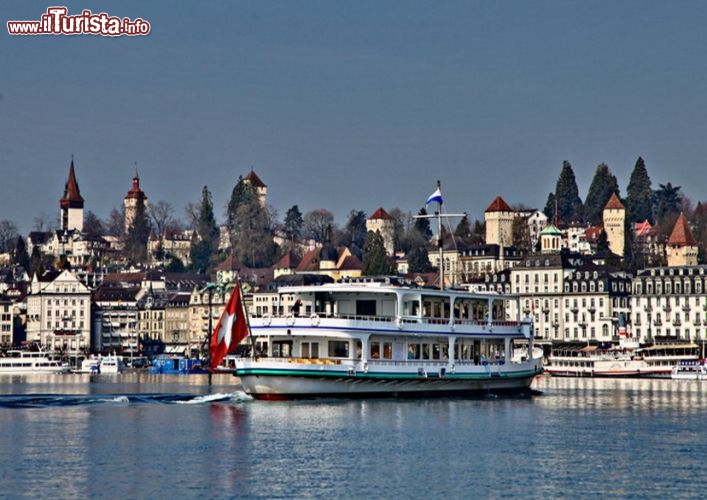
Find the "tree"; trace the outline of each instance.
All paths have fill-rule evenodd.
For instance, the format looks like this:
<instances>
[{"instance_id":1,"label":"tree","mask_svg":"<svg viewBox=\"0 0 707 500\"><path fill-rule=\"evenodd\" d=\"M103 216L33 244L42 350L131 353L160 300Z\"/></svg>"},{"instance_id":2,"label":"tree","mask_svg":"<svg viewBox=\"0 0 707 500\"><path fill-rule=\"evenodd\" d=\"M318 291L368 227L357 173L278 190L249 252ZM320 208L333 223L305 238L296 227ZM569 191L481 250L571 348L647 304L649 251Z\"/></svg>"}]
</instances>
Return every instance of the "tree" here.
<instances>
[{"instance_id":1,"label":"tree","mask_svg":"<svg viewBox=\"0 0 707 500\"><path fill-rule=\"evenodd\" d=\"M472 229L467 215L461 218L454 231L454 238L462 242L466 243L471 241L472 237Z\"/></svg>"},{"instance_id":2,"label":"tree","mask_svg":"<svg viewBox=\"0 0 707 500\"><path fill-rule=\"evenodd\" d=\"M303 216L297 205L293 205L287 212L283 224L283 230L285 237L290 244L290 249L294 249L295 243L301 239L303 230Z\"/></svg>"},{"instance_id":3,"label":"tree","mask_svg":"<svg viewBox=\"0 0 707 500\"><path fill-rule=\"evenodd\" d=\"M367 222L366 212L353 210L349 213L349 217L344 230L344 245L348 247L355 256L360 259L362 258L363 250L367 234L366 222Z\"/></svg>"},{"instance_id":4,"label":"tree","mask_svg":"<svg viewBox=\"0 0 707 500\"><path fill-rule=\"evenodd\" d=\"M379 232L368 231L364 245L363 260L363 274L368 276L377 275L389 275L394 272L386 254L383 238Z\"/></svg>"},{"instance_id":5,"label":"tree","mask_svg":"<svg viewBox=\"0 0 707 500\"><path fill-rule=\"evenodd\" d=\"M15 246L12 253L12 263L15 265L21 266L25 271L29 272L30 268L30 257L27 251L25 240L19 235L16 240Z\"/></svg>"},{"instance_id":6,"label":"tree","mask_svg":"<svg viewBox=\"0 0 707 500\"><path fill-rule=\"evenodd\" d=\"M529 254L532 250L532 242L530 233L530 229L528 225L528 219L525 217L515 217L512 224L512 237L513 245L519 249Z\"/></svg>"},{"instance_id":7,"label":"tree","mask_svg":"<svg viewBox=\"0 0 707 500\"><path fill-rule=\"evenodd\" d=\"M104 226L106 234L117 237L122 238L124 234L125 218L124 209L117 209L112 209L106 222Z\"/></svg>"},{"instance_id":8,"label":"tree","mask_svg":"<svg viewBox=\"0 0 707 500\"><path fill-rule=\"evenodd\" d=\"M84 216L84 223L83 225L85 238L90 241L95 241L102 237L106 232L103 223L99 217L94 213L88 209Z\"/></svg>"},{"instance_id":9,"label":"tree","mask_svg":"<svg viewBox=\"0 0 707 500\"><path fill-rule=\"evenodd\" d=\"M555 194L551 192L548 195L545 206L543 212L547 216L549 224L557 224L556 217L556 198Z\"/></svg>"},{"instance_id":10,"label":"tree","mask_svg":"<svg viewBox=\"0 0 707 500\"><path fill-rule=\"evenodd\" d=\"M602 230L599 235L597 239L597 245L596 252L599 254L604 254L609 252L610 248L608 240L608 236L604 230Z\"/></svg>"},{"instance_id":11,"label":"tree","mask_svg":"<svg viewBox=\"0 0 707 500\"><path fill-rule=\"evenodd\" d=\"M216 246L219 235L219 232L214 215L212 197L207 185L202 188L202 199L199 208L196 231L200 239Z\"/></svg>"},{"instance_id":12,"label":"tree","mask_svg":"<svg viewBox=\"0 0 707 500\"><path fill-rule=\"evenodd\" d=\"M181 260L175 256L172 256L169 263L165 267L165 271L170 272L176 273L180 273L185 272L186 268Z\"/></svg>"},{"instance_id":13,"label":"tree","mask_svg":"<svg viewBox=\"0 0 707 500\"><path fill-rule=\"evenodd\" d=\"M40 232L49 232L59 228L58 219L49 215L43 212L39 215L33 218L33 230Z\"/></svg>"},{"instance_id":14,"label":"tree","mask_svg":"<svg viewBox=\"0 0 707 500\"><path fill-rule=\"evenodd\" d=\"M317 209L306 213L303 218L304 234L306 238L312 239L318 242L324 242L327 236L329 227L335 227L334 221L334 217L331 213L324 209Z\"/></svg>"},{"instance_id":15,"label":"tree","mask_svg":"<svg viewBox=\"0 0 707 500\"><path fill-rule=\"evenodd\" d=\"M593 225L598 225L602 223L603 219L603 211L612 194L619 195L619 189L617 180L605 163L601 163L597 167L584 204L586 220Z\"/></svg>"},{"instance_id":16,"label":"tree","mask_svg":"<svg viewBox=\"0 0 707 500\"><path fill-rule=\"evenodd\" d=\"M44 258L41 254L38 246L34 246L31 255L30 260L30 264L28 272L30 276L42 276L46 268L45 265Z\"/></svg>"},{"instance_id":17,"label":"tree","mask_svg":"<svg viewBox=\"0 0 707 500\"><path fill-rule=\"evenodd\" d=\"M564 161L562 169L556 185L555 193L558 215L560 220L568 223L573 222L581 222L583 218L583 205L578 193L578 189L574 172L571 165L568 161Z\"/></svg>"},{"instance_id":18,"label":"tree","mask_svg":"<svg viewBox=\"0 0 707 500\"><path fill-rule=\"evenodd\" d=\"M151 231L150 223L144 201L136 205L135 213L130 225L125 236L125 253L127 258L131 261L137 264L144 264L147 260L147 245Z\"/></svg>"},{"instance_id":19,"label":"tree","mask_svg":"<svg viewBox=\"0 0 707 500\"><path fill-rule=\"evenodd\" d=\"M625 203L627 214L627 219L631 222L642 222L646 220L653 224L654 220L652 206L653 193L651 187L651 182L643 159L639 156L630 177Z\"/></svg>"},{"instance_id":20,"label":"tree","mask_svg":"<svg viewBox=\"0 0 707 500\"><path fill-rule=\"evenodd\" d=\"M432 231L430 227L429 218L425 218L428 214L425 208L423 206L418 213L418 218L415 219L415 228L418 232L426 241L430 241L433 235Z\"/></svg>"},{"instance_id":21,"label":"tree","mask_svg":"<svg viewBox=\"0 0 707 500\"><path fill-rule=\"evenodd\" d=\"M0 253L8 253L13 250L16 240L19 235L18 230L15 224L8 220L0 220Z\"/></svg>"},{"instance_id":22,"label":"tree","mask_svg":"<svg viewBox=\"0 0 707 500\"><path fill-rule=\"evenodd\" d=\"M408 252L407 257L409 273L427 273L431 272L435 269L430 262L427 250L423 247L415 247Z\"/></svg>"},{"instance_id":23,"label":"tree","mask_svg":"<svg viewBox=\"0 0 707 500\"><path fill-rule=\"evenodd\" d=\"M653 193L653 211L656 221L657 222L667 217L680 215L681 207L681 201L680 186L674 186L669 182L666 184L659 184L659 189Z\"/></svg>"},{"instance_id":24,"label":"tree","mask_svg":"<svg viewBox=\"0 0 707 500\"><path fill-rule=\"evenodd\" d=\"M198 225L199 215L199 209L198 205L190 201L184 208L186 229L191 230L196 230Z\"/></svg>"}]
</instances>

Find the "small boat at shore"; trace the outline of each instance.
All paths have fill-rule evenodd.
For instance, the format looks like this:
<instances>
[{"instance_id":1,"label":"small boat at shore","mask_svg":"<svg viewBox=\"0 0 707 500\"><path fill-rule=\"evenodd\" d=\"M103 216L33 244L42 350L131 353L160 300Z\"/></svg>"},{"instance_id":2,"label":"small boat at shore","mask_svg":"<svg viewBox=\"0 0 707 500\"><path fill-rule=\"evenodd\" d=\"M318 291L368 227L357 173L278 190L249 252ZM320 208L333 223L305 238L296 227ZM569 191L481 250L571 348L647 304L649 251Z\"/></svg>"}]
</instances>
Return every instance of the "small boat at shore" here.
<instances>
[{"instance_id":1,"label":"small boat at shore","mask_svg":"<svg viewBox=\"0 0 707 500\"><path fill-rule=\"evenodd\" d=\"M189 374L203 374L208 372L202 365L202 361L198 359L181 356L165 355L161 355L154 358L148 371L151 374L170 374L174 375Z\"/></svg>"},{"instance_id":2,"label":"small boat at shore","mask_svg":"<svg viewBox=\"0 0 707 500\"><path fill-rule=\"evenodd\" d=\"M11 350L7 351L6 355L0 358L0 375L32 374L39 373L68 373L70 370L70 365L66 362L62 360L55 354L40 350Z\"/></svg>"},{"instance_id":3,"label":"small boat at shore","mask_svg":"<svg viewBox=\"0 0 707 500\"><path fill-rule=\"evenodd\" d=\"M289 300L300 305L301 314L262 315L249 322L245 318L239 287L235 289L211 338L212 366L216 371L226 353L250 334L253 348L250 356L235 359L235 370L246 393L257 399L274 400L321 397L402 397L467 396L491 393L521 393L528 390L534 378L543 372L542 358L534 345L531 319L506 318L507 304L518 297L424 288L393 278L367 279L331 284L283 287L278 290L279 304ZM222 356L214 354L220 347Z\"/></svg>"},{"instance_id":4,"label":"small boat at shore","mask_svg":"<svg viewBox=\"0 0 707 500\"><path fill-rule=\"evenodd\" d=\"M707 360L703 359L697 360L683 361L674 366L671 372L670 378L680 380L707 380Z\"/></svg>"}]
</instances>

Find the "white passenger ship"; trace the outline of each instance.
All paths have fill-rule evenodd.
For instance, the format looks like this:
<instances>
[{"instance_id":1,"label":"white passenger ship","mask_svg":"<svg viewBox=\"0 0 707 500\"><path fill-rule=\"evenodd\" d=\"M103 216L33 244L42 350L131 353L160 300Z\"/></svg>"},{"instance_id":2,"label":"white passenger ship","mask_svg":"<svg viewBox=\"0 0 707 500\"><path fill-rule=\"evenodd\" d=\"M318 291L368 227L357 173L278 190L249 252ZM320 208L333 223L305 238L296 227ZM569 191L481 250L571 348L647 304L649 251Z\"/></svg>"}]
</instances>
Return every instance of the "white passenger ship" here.
<instances>
[{"instance_id":1,"label":"white passenger ship","mask_svg":"<svg viewBox=\"0 0 707 500\"><path fill-rule=\"evenodd\" d=\"M27 350L8 350L6 355L0 358L0 375L34 374L35 373L67 373L71 370L68 363L64 362L54 355L41 350L37 351Z\"/></svg>"},{"instance_id":2,"label":"white passenger ship","mask_svg":"<svg viewBox=\"0 0 707 500\"><path fill-rule=\"evenodd\" d=\"M391 278L376 282L366 281L279 288L280 304L287 299L300 303L300 315L286 314L251 318L250 325L256 356L236 359L236 373L246 393L258 399L288 399L308 397L358 397L447 396L528 391L534 377L543 372L542 357L534 346L531 320L507 319L508 304L516 297L422 288L409 284L403 285Z\"/></svg>"}]
</instances>

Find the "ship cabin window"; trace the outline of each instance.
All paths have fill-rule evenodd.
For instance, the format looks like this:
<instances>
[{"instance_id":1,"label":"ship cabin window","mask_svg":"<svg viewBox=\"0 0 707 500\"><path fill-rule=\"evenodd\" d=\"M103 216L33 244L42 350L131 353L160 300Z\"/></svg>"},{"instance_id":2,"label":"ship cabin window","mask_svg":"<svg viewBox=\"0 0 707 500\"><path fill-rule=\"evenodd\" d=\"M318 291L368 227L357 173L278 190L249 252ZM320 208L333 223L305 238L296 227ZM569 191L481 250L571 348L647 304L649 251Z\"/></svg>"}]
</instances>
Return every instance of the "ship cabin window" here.
<instances>
[{"instance_id":1,"label":"ship cabin window","mask_svg":"<svg viewBox=\"0 0 707 500\"><path fill-rule=\"evenodd\" d=\"M292 353L292 347L293 341L273 341L272 346L272 357L291 357Z\"/></svg>"},{"instance_id":2,"label":"ship cabin window","mask_svg":"<svg viewBox=\"0 0 707 500\"><path fill-rule=\"evenodd\" d=\"M370 347L370 355L371 359L392 359L392 342L371 342Z\"/></svg>"},{"instance_id":3,"label":"ship cabin window","mask_svg":"<svg viewBox=\"0 0 707 500\"><path fill-rule=\"evenodd\" d=\"M349 358L349 341L340 341L330 340L328 343L328 357L345 358Z\"/></svg>"},{"instance_id":4,"label":"ship cabin window","mask_svg":"<svg viewBox=\"0 0 707 500\"><path fill-rule=\"evenodd\" d=\"M309 358L314 359L319 358L319 342L303 342L301 345L301 358Z\"/></svg>"},{"instance_id":5,"label":"ship cabin window","mask_svg":"<svg viewBox=\"0 0 707 500\"><path fill-rule=\"evenodd\" d=\"M356 316L376 316L376 300L356 300Z\"/></svg>"}]
</instances>

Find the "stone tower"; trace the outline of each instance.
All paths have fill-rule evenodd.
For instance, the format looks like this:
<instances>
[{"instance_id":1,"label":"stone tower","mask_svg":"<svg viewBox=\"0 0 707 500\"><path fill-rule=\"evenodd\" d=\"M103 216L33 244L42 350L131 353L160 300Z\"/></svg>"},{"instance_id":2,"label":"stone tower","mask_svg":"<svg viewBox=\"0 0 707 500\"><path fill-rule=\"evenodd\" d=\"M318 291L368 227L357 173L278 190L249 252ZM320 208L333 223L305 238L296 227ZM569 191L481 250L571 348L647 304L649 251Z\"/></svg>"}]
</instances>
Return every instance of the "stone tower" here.
<instances>
[{"instance_id":1,"label":"stone tower","mask_svg":"<svg viewBox=\"0 0 707 500\"><path fill-rule=\"evenodd\" d=\"M684 213L681 213L676 222L667 244L666 249L668 266L696 266L698 250L697 244L690 230Z\"/></svg>"},{"instance_id":2,"label":"stone tower","mask_svg":"<svg viewBox=\"0 0 707 500\"><path fill-rule=\"evenodd\" d=\"M513 222L515 218L515 211L498 195L485 211L486 235L486 244L494 244L506 247L513 245Z\"/></svg>"},{"instance_id":3,"label":"stone tower","mask_svg":"<svg viewBox=\"0 0 707 500\"><path fill-rule=\"evenodd\" d=\"M616 193L612 193L610 198L603 210L603 221L604 229L611 252L620 256L624 256L625 234L625 219L626 215L624 206L619 199Z\"/></svg>"},{"instance_id":4,"label":"stone tower","mask_svg":"<svg viewBox=\"0 0 707 500\"><path fill-rule=\"evenodd\" d=\"M392 256L394 253L394 219L382 208L378 208L366 222L366 230L374 232L379 231L383 239L385 248L387 255Z\"/></svg>"},{"instance_id":5,"label":"stone tower","mask_svg":"<svg viewBox=\"0 0 707 500\"><path fill-rule=\"evenodd\" d=\"M140 187L140 179L136 168L135 171L132 182L132 188L129 190L124 199L125 225L125 232L128 233L129 229L134 221L138 206L141 204L145 210L147 207L147 197Z\"/></svg>"},{"instance_id":6,"label":"stone tower","mask_svg":"<svg viewBox=\"0 0 707 500\"><path fill-rule=\"evenodd\" d=\"M62 231L71 231L75 230L81 232L83 229L83 217L84 199L81 197L78 184L76 180L74 162L72 158L63 196L60 200L60 222Z\"/></svg>"},{"instance_id":7,"label":"stone tower","mask_svg":"<svg viewBox=\"0 0 707 500\"><path fill-rule=\"evenodd\" d=\"M255 189L259 199L260 204L263 208L266 205L267 187L257 175L252 168L249 173L243 180L248 183L252 185Z\"/></svg>"}]
</instances>

